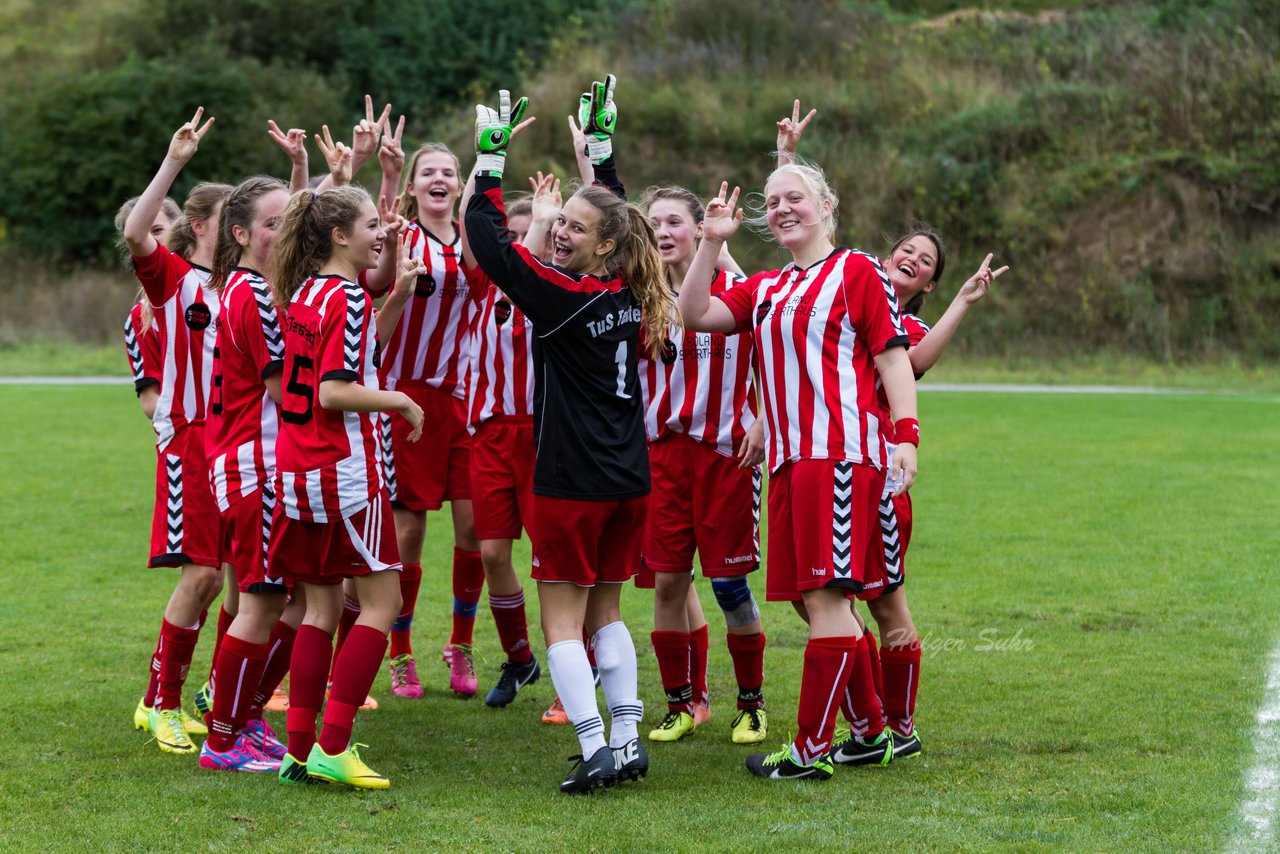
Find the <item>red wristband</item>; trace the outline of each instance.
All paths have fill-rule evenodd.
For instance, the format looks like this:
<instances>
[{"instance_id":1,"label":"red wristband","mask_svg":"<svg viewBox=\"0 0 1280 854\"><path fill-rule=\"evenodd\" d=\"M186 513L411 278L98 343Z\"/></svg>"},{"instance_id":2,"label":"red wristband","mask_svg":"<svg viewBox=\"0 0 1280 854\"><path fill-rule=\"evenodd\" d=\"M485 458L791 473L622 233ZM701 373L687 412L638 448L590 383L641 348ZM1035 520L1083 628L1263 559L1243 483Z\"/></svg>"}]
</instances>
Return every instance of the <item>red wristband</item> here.
<instances>
[{"instance_id":1,"label":"red wristband","mask_svg":"<svg viewBox=\"0 0 1280 854\"><path fill-rule=\"evenodd\" d=\"M894 438L895 444L901 444L906 443L919 447L919 424L916 418L902 418L895 423Z\"/></svg>"}]
</instances>

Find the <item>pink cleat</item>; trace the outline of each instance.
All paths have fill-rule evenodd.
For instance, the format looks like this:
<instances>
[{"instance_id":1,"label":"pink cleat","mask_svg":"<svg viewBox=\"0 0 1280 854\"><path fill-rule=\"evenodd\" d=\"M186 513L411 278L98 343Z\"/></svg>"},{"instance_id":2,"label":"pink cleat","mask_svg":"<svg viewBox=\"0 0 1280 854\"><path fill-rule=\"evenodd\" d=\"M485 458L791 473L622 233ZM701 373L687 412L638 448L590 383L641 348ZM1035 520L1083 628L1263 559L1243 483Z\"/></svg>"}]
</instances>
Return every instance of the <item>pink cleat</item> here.
<instances>
[{"instance_id":1,"label":"pink cleat","mask_svg":"<svg viewBox=\"0 0 1280 854\"><path fill-rule=\"evenodd\" d=\"M276 760L282 760L286 753L286 748L268 723L262 718L247 722L241 734L241 739L266 756Z\"/></svg>"},{"instance_id":2,"label":"pink cleat","mask_svg":"<svg viewBox=\"0 0 1280 854\"><path fill-rule=\"evenodd\" d=\"M465 698L469 698L475 695L478 689L478 681L474 670L472 648L468 643L449 646L450 686L451 690L457 695Z\"/></svg>"},{"instance_id":3,"label":"pink cleat","mask_svg":"<svg viewBox=\"0 0 1280 854\"><path fill-rule=\"evenodd\" d=\"M416 669L416 662L413 656L405 654L393 658L389 663L393 695L397 697L409 699L421 699L424 695L424 689Z\"/></svg>"}]
</instances>

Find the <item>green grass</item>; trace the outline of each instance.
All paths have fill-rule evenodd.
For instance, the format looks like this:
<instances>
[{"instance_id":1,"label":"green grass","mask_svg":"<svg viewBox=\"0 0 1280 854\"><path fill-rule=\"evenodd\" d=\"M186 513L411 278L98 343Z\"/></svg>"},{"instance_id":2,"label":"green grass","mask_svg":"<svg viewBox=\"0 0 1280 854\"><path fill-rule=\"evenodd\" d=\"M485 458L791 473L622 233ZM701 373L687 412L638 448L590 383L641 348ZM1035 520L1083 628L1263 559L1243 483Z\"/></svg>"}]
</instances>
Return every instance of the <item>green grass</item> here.
<instances>
[{"instance_id":1,"label":"green grass","mask_svg":"<svg viewBox=\"0 0 1280 854\"><path fill-rule=\"evenodd\" d=\"M719 614L711 614L713 722L686 742L652 747L650 779L591 798L570 800L554 790L577 746L568 730L536 723L554 690L546 676L503 712L447 696L445 670L434 657L448 632L448 517L433 515L415 637L429 693L423 702L391 701L385 672L374 687L384 709L359 716L357 735L371 764L394 780L386 794L285 788L270 779L198 773L190 759L162 755L129 725L173 574L144 569L153 477L149 433L127 387L0 387L0 433L4 438L0 507L5 533L0 558L0 848L342 850L391 848L469 850L1193 850L1222 849L1238 829L1244 776L1252 760L1251 734L1280 603L1271 575L1278 543L1280 453L1273 439L1280 399L1269 396L1178 397L924 394L925 434L908 589L926 649L918 719L926 748L921 758L882 770L842 769L829 784L783 785L751 780L741 768L745 752L726 740L734 687ZM766 674L774 744L785 738L794 720L804 633L788 606L766 605ZM648 722L658 719L661 693L647 635L652 623L649 595L628 588L622 604L638 648ZM500 662L492 622L482 611L477 636L483 690ZM208 639L198 648L194 684L207 667Z\"/></svg>"}]
</instances>

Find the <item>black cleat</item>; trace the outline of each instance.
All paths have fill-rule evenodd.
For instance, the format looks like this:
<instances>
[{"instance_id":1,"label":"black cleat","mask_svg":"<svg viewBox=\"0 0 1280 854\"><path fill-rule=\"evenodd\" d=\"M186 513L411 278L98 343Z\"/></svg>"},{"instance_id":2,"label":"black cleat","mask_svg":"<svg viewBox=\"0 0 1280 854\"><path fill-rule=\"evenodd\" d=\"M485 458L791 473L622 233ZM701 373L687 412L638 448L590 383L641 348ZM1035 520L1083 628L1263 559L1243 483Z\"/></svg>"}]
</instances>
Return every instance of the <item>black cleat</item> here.
<instances>
[{"instance_id":1,"label":"black cleat","mask_svg":"<svg viewBox=\"0 0 1280 854\"><path fill-rule=\"evenodd\" d=\"M884 730L873 740L868 741L861 737L855 736L842 729L841 733L844 737L834 742L830 754L833 762L844 765L875 765L884 766L889 764L895 756L894 742L889 729Z\"/></svg>"},{"instance_id":2,"label":"black cleat","mask_svg":"<svg viewBox=\"0 0 1280 854\"><path fill-rule=\"evenodd\" d=\"M910 735L904 736L892 730L888 730L891 734L893 745L893 756L895 760L906 758L917 755L921 752L921 743L917 733L914 729Z\"/></svg>"},{"instance_id":3,"label":"black cleat","mask_svg":"<svg viewBox=\"0 0 1280 854\"><path fill-rule=\"evenodd\" d=\"M649 762L647 753L638 736L620 748L611 748L614 758L616 781L620 783L628 781L641 779L647 775L649 767Z\"/></svg>"},{"instance_id":4,"label":"black cleat","mask_svg":"<svg viewBox=\"0 0 1280 854\"><path fill-rule=\"evenodd\" d=\"M488 693L485 698L486 705L496 708L501 708L513 702L520 689L537 681L540 676L540 665L535 655L526 666L509 660L502 664L500 677L497 683Z\"/></svg>"},{"instance_id":5,"label":"black cleat","mask_svg":"<svg viewBox=\"0 0 1280 854\"><path fill-rule=\"evenodd\" d=\"M834 768L829 754L816 759L812 765L801 765L793 759L791 746L787 745L777 752L772 754L759 753L750 755L746 761L746 767L755 776L776 780L807 779L822 781L828 780L833 776Z\"/></svg>"},{"instance_id":6,"label":"black cleat","mask_svg":"<svg viewBox=\"0 0 1280 854\"><path fill-rule=\"evenodd\" d=\"M611 786L617 781L613 751L606 745L597 750L588 760L579 755L571 757L575 764L570 773L560 785L560 792L568 794L591 794L594 790Z\"/></svg>"}]
</instances>

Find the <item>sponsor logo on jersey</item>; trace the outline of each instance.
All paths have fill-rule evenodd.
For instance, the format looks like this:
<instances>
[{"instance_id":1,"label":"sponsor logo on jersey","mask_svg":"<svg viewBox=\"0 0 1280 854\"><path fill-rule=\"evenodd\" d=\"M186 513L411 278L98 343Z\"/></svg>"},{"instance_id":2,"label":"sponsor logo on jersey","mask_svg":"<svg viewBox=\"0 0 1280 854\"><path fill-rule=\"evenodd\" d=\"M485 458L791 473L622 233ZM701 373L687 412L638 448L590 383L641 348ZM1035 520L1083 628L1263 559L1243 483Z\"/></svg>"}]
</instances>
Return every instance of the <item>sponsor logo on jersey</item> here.
<instances>
[{"instance_id":1,"label":"sponsor logo on jersey","mask_svg":"<svg viewBox=\"0 0 1280 854\"><path fill-rule=\"evenodd\" d=\"M186 309L184 316L185 322L188 327L193 330L203 330L209 326L212 320L212 315L208 306L202 303L194 303Z\"/></svg>"},{"instance_id":2,"label":"sponsor logo on jersey","mask_svg":"<svg viewBox=\"0 0 1280 854\"><path fill-rule=\"evenodd\" d=\"M756 323L761 324L767 318L773 303L769 300L764 300L758 307L756 311Z\"/></svg>"},{"instance_id":3,"label":"sponsor logo on jersey","mask_svg":"<svg viewBox=\"0 0 1280 854\"><path fill-rule=\"evenodd\" d=\"M416 278L415 295L419 297L426 298L431 297L436 292L437 286L434 276L430 275L423 275Z\"/></svg>"},{"instance_id":4,"label":"sponsor logo on jersey","mask_svg":"<svg viewBox=\"0 0 1280 854\"><path fill-rule=\"evenodd\" d=\"M512 306L510 302L504 299L496 301L494 309L494 318L496 326L501 326L506 323L512 313Z\"/></svg>"},{"instance_id":5,"label":"sponsor logo on jersey","mask_svg":"<svg viewBox=\"0 0 1280 854\"><path fill-rule=\"evenodd\" d=\"M675 343L667 337L664 341L661 353L661 359L664 364L669 366L675 363L677 356L677 349Z\"/></svg>"}]
</instances>

